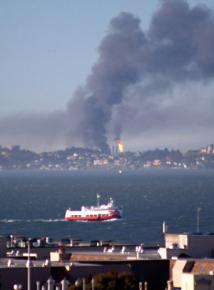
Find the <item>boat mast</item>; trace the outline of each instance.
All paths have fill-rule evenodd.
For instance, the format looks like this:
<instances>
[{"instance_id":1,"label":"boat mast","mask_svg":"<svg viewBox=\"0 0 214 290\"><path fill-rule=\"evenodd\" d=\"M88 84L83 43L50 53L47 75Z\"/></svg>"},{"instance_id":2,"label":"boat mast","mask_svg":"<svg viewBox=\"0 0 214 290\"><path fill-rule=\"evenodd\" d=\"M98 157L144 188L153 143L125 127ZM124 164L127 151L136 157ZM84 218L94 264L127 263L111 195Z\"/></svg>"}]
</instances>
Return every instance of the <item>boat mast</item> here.
<instances>
[{"instance_id":1,"label":"boat mast","mask_svg":"<svg viewBox=\"0 0 214 290\"><path fill-rule=\"evenodd\" d=\"M100 205L100 196L97 192L97 207L101 206Z\"/></svg>"}]
</instances>

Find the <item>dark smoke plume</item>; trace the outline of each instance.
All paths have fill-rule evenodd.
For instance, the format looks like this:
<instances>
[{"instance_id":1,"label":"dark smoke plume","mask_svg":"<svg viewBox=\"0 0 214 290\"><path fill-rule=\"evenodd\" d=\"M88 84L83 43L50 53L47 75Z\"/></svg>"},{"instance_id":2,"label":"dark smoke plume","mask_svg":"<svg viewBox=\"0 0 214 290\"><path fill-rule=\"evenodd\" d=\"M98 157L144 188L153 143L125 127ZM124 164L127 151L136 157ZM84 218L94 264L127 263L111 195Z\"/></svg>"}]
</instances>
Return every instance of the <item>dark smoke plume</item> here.
<instances>
[{"instance_id":1,"label":"dark smoke plume","mask_svg":"<svg viewBox=\"0 0 214 290\"><path fill-rule=\"evenodd\" d=\"M159 9L153 16L149 29L145 33L141 28L139 19L129 13L122 13L111 21L109 31L99 47L99 58L87 80L85 87L79 90L70 102L68 112L70 120L70 135L77 135L84 145L99 148L104 151L109 151L108 140L109 135L119 135L125 122L127 127L132 126L134 131L144 130L153 124L164 121L167 110L163 112L162 105L164 98L164 92L174 88L176 84L180 84L188 82L203 81L213 78L214 72L214 25L213 14L208 8L201 6L190 7L186 1L180 0L163 0ZM115 138L120 136L111 136Z\"/></svg>"},{"instance_id":2,"label":"dark smoke plume","mask_svg":"<svg viewBox=\"0 0 214 290\"><path fill-rule=\"evenodd\" d=\"M43 115L19 115L0 119L0 130L1 140L11 143L17 142L22 145L33 148L38 147L42 149L48 144L49 148L76 145L98 148L105 152L109 151L108 142L120 138L120 134L133 143L138 144L143 140L145 146L146 138L151 141L152 146L169 146L187 144L191 139L192 145L200 138L207 141L212 136L214 120L213 108L214 104L213 90L214 62L214 16L212 11L204 6L196 6L192 7L184 0L160 0L160 7L153 16L148 31L142 31L140 19L129 13L122 13L111 21L108 32L101 43L99 49L99 57L83 87L78 89L71 100L66 111Z\"/></svg>"},{"instance_id":3,"label":"dark smoke plume","mask_svg":"<svg viewBox=\"0 0 214 290\"><path fill-rule=\"evenodd\" d=\"M100 57L96 65L93 67L91 75L87 78L87 83L83 91L76 94L70 104L69 108L71 119L71 127L74 123L74 130L79 132L85 145L99 148L104 151L108 151L107 138L107 125L111 119L113 107L122 102L123 94L128 85L138 81L140 73L140 65L137 60L141 55L141 48L143 47L145 40L143 32L140 29L140 20L127 13L123 13L119 16L111 21L109 34L103 40L99 48Z\"/></svg>"}]
</instances>

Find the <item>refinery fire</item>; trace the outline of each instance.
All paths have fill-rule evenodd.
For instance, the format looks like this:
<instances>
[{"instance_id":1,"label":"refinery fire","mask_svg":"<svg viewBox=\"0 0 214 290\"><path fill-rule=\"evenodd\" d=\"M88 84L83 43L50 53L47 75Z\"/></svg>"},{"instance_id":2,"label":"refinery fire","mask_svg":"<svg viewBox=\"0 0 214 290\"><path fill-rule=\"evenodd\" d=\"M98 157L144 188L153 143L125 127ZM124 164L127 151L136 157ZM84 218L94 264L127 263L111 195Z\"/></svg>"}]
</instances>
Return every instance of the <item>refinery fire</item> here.
<instances>
[{"instance_id":1,"label":"refinery fire","mask_svg":"<svg viewBox=\"0 0 214 290\"><path fill-rule=\"evenodd\" d=\"M112 147L112 155L116 156L117 155L123 154L124 152L124 146L122 140L118 139L114 141L116 142L115 143Z\"/></svg>"},{"instance_id":2,"label":"refinery fire","mask_svg":"<svg viewBox=\"0 0 214 290\"><path fill-rule=\"evenodd\" d=\"M117 145L117 150L119 154L123 153L124 151L124 146L121 140L118 140L116 141Z\"/></svg>"}]
</instances>

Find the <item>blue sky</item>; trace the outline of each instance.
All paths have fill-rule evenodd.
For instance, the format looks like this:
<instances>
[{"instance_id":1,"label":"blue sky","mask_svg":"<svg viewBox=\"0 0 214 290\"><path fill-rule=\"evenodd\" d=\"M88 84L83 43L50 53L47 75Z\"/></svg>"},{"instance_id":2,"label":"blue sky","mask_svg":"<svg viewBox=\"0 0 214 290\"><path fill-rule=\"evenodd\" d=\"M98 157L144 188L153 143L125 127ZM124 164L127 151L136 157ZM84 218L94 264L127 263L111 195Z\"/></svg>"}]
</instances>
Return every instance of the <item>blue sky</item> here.
<instances>
[{"instance_id":1,"label":"blue sky","mask_svg":"<svg viewBox=\"0 0 214 290\"><path fill-rule=\"evenodd\" d=\"M0 58L1 67L0 74L0 97L1 101L0 114L2 116L14 113L20 111L50 111L64 108L70 98L77 87L84 82L92 66L96 60L98 47L107 30L109 22L112 18L122 11L129 11L141 17L143 26L146 27L153 12L157 5L158 1L121 0L115 1L108 1L92 0L88 1L82 0L75 1L71 0L55 1L57 0L45 0L31 1L27 0L11 1L9 0L0 2L0 37L1 41Z\"/></svg>"},{"instance_id":2,"label":"blue sky","mask_svg":"<svg viewBox=\"0 0 214 290\"><path fill-rule=\"evenodd\" d=\"M64 110L77 88L85 82L98 57L97 49L101 41L106 35L111 19L124 11L132 13L141 19L142 30L146 31L153 14L158 8L162 0L115 0L110 1L92 0L35 0L2 0L0 4L0 63L1 67L0 74L0 116L7 125L7 117L23 114L40 113L44 115L59 110ZM146 148L165 145L155 139L156 132L151 133L146 137L147 131L144 137L151 141L143 141ZM196 140L196 136L190 142L184 146L173 136L171 140L166 133L165 142L175 148L176 141L183 147L192 145ZM188 0L189 5L203 4L207 6L213 10L214 6L213 0ZM1 144L18 143L24 138L20 135L16 140L12 132L9 137L2 138ZM63 147L67 143L62 141L55 144L52 148ZM206 89L210 95L213 87ZM28 142L23 142L22 146L28 146ZM135 142L141 142L137 135ZM130 149L135 147L130 143ZM209 102L213 101L210 96ZM193 90L198 90L194 86Z\"/></svg>"},{"instance_id":3,"label":"blue sky","mask_svg":"<svg viewBox=\"0 0 214 290\"><path fill-rule=\"evenodd\" d=\"M64 108L74 92L79 85L83 84L92 66L96 62L97 54L97 49L108 28L108 25L112 17L116 16L122 11L126 11L131 12L140 18L144 29L148 26L152 14L157 8L159 4L158 0L147 1L143 0L126 0L108 1L92 0L88 1L82 0L65 0L61 1L55 0L39 0L35 1L23 0L6 0L0 2L0 37L1 41L0 56L0 62L1 66L0 75L0 98L1 102L0 111L0 117L18 112L29 112L33 111L43 112L56 110ZM200 2L212 6L212 0ZM193 5L200 1L190 1Z\"/></svg>"}]
</instances>

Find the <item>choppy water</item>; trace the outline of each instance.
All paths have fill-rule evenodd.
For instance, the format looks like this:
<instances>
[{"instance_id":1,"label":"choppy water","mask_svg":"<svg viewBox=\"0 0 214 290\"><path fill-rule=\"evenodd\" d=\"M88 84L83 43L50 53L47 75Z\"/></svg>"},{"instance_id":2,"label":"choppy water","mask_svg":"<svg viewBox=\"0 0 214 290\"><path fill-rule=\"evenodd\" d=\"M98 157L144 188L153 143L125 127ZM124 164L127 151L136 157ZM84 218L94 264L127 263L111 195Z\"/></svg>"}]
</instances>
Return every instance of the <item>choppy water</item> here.
<instances>
[{"instance_id":1,"label":"choppy water","mask_svg":"<svg viewBox=\"0 0 214 290\"><path fill-rule=\"evenodd\" d=\"M44 173L40 172L0 173L0 234L8 235L13 234L24 235L33 237L40 236L48 236L59 239L69 236L77 239L88 240L100 239L133 242L143 242L147 244L162 243L162 222L166 221L171 231L176 232L180 231L191 232L196 231L196 214L198 206L202 209L200 213L200 230L204 232L214 232L213 222L214 218L214 171L180 171L176 170L168 171L155 171L135 172L119 174L115 172L96 172ZM64 222L64 214L67 207L78 209L83 205L92 205L96 203L96 195L99 191L102 197L105 202L110 195L123 210L123 219L119 221L96 223Z\"/></svg>"}]
</instances>

